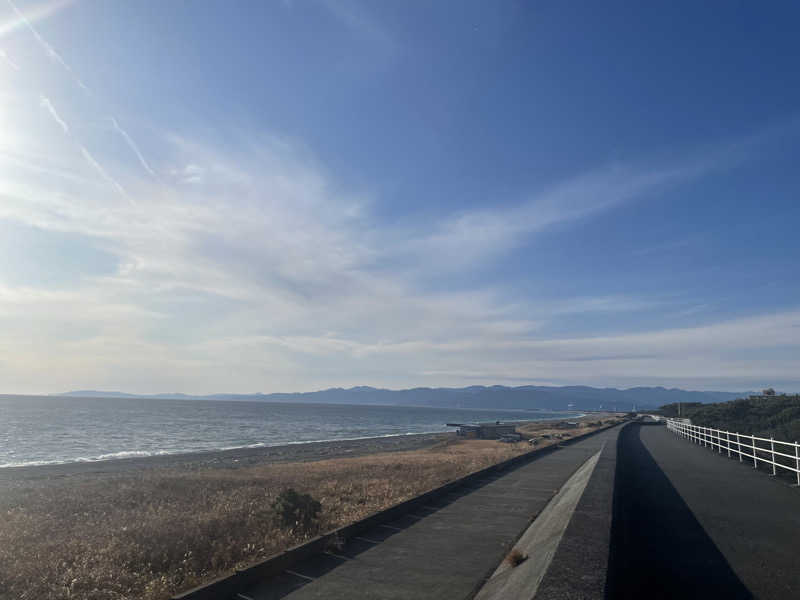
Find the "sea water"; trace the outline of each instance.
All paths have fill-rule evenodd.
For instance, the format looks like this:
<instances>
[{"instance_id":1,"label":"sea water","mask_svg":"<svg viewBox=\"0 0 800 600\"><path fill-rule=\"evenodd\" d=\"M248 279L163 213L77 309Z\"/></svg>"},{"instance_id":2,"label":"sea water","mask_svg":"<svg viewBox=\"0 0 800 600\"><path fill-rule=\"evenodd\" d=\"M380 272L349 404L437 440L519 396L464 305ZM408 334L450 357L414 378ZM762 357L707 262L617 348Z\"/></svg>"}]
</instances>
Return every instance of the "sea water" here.
<instances>
[{"instance_id":1,"label":"sea water","mask_svg":"<svg viewBox=\"0 0 800 600\"><path fill-rule=\"evenodd\" d=\"M98 398L3 396L0 400L0 468L7 467L109 460L124 458L300 443L448 431L447 422L518 421L568 417L569 413L505 410L330 404L284 403L249 401L170 400L130 398Z\"/></svg>"}]
</instances>

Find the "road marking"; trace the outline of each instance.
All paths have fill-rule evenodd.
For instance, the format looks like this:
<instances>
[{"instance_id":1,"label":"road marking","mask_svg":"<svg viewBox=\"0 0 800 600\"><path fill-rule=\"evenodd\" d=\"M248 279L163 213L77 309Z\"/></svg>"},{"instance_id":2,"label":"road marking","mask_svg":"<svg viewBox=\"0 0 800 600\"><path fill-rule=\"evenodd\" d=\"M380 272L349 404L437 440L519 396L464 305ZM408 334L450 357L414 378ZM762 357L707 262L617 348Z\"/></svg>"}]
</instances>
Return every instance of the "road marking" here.
<instances>
[{"instance_id":1,"label":"road marking","mask_svg":"<svg viewBox=\"0 0 800 600\"><path fill-rule=\"evenodd\" d=\"M236 597L239 599L244 600L252 600L254 599L242 593L238 593Z\"/></svg>"},{"instance_id":2,"label":"road marking","mask_svg":"<svg viewBox=\"0 0 800 600\"><path fill-rule=\"evenodd\" d=\"M314 581L314 578L298 573L294 571L288 570L284 571L291 575L304 579L308 581Z\"/></svg>"},{"instance_id":3,"label":"road marking","mask_svg":"<svg viewBox=\"0 0 800 600\"><path fill-rule=\"evenodd\" d=\"M326 551L322 553L339 559L346 560L351 560L351 558Z\"/></svg>"},{"instance_id":4,"label":"road marking","mask_svg":"<svg viewBox=\"0 0 800 600\"><path fill-rule=\"evenodd\" d=\"M398 531L402 531L402 528L392 526L384 524L381 524L380 527L382 527L393 530Z\"/></svg>"}]
</instances>

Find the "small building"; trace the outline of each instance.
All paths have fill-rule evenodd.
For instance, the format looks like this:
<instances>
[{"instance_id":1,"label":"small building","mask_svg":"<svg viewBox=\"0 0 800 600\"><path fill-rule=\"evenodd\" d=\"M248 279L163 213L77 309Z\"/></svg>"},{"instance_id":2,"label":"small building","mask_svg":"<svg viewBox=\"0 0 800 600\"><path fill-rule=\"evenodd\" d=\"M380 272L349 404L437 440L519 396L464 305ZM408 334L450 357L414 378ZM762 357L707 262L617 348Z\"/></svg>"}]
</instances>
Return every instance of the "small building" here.
<instances>
[{"instance_id":1,"label":"small building","mask_svg":"<svg viewBox=\"0 0 800 600\"><path fill-rule=\"evenodd\" d=\"M559 429L572 429L577 428L580 426L578 422L570 421L562 421L558 423L557 422L556 427Z\"/></svg>"},{"instance_id":2,"label":"small building","mask_svg":"<svg viewBox=\"0 0 800 600\"><path fill-rule=\"evenodd\" d=\"M457 434L464 437L482 439L494 439L509 438L513 437L517 439L521 437L516 430L515 425L504 423L498 421L493 423L464 424L460 423L446 423L450 427L457 427Z\"/></svg>"}]
</instances>

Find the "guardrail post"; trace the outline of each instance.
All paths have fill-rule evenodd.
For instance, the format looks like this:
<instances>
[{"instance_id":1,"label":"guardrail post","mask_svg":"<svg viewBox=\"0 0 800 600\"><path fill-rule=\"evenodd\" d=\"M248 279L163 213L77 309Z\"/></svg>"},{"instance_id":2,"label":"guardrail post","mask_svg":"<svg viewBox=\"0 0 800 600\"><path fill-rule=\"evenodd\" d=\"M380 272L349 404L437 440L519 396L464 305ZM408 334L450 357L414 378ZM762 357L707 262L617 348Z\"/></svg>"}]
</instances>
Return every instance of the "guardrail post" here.
<instances>
[{"instance_id":1,"label":"guardrail post","mask_svg":"<svg viewBox=\"0 0 800 600\"><path fill-rule=\"evenodd\" d=\"M796 470L796 474L797 486L800 486L800 455L798 452L798 442L795 440L794 449L795 447L796 467L795 465Z\"/></svg>"},{"instance_id":2,"label":"guardrail post","mask_svg":"<svg viewBox=\"0 0 800 600\"><path fill-rule=\"evenodd\" d=\"M749 436L751 437L752 447L753 447L754 469L757 469L757 456L756 445L756 441L754 436Z\"/></svg>"},{"instance_id":3,"label":"guardrail post","mask_svg":"<svg viewBox=\"0 0 800 600\"><path fill-rule=\"evenodd\" d=\"M743 462L743 459L741 451L740 437L738 432L736 432L737 441L737 445L740 463Z\"/></svg>"},{"instance_id":4,"label":"guardrail post","mask_svg":"<svg viewBox=\"0 0 800 600\"><path fill-rule=\"evenodd\" d=\"M774 440L772 436L771 435L770 442L771 461L772 463L772 475L776 477L776 464L774 450Z\"/></svg>"},{"instance_id":5,"label":"guardrail post","mask_svg":"<svg viewBox=\"0 0 800 600\"><path fill-rule=\"evenodd\" d=\"M730 432L726 430L726 438L727 454L729 458L731 457L730 436Z\"/></svg>"},{"instance_id":6,"label":"guardrail post","mask_svg":"<svg viewBox=\"0 0 800 600\"><path fill-rule=\"evenodd\" d=\"M718 448L718 453L721 454L722 447L721 444L721 430L718 430L717 432Z\"/></svg>"}]
</instances>

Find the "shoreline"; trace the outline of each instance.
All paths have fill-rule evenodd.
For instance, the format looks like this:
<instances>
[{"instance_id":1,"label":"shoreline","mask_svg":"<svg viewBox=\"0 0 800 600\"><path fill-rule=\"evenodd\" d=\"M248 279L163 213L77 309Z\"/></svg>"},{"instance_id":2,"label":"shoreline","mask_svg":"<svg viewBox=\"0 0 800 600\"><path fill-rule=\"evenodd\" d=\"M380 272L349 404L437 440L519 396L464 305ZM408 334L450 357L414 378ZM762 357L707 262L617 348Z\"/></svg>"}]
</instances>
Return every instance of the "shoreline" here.
<instances>
[{"instance_id":1,"label":"shoreline","mask_svg":"<svg viewBox=\"0 0 800 600\"><path fill-rule=\"evenodd\" d=\"M0 466L0 481L33 478L37 475L60 476L92 472L104 473L144 468L160 468L226 466L220 463L237 462L245 458L251 465L263 460L253 460L260 458L267 462L292 462L349 456L359 456L367 453L418 449L420 440L433 436L437 438L433 443L454 434L453 430L412 433L402 433L335 439L286 442L272 445L257 444L204 450L165 452L152 454L121 456L57 461ZM534 422L544 422L569 418L581 421L590 416L586 412L576 411L567 417L560 411L535 410L530 412L543 413L551 412L559 415L536 419L509 420L505 422L518 424ZM408 438L409 444L384 444L379 441L395 438ZM346 447L350 441L356 446L371 445L380 446L388 445L387 450L380 447L367 449ZM303 446L311 447L307 449L299 448L295 453L290 449ZM338 452L338 446L346 446Z\"/></svg>"},{"instance_id":2,"label":"shoreline","mask_svg":"<svg viewBox=\"0 0 800 600\"><path fill-rule=\"evenodd\" d=\"M357 457L378 453L422 450L444 441L456 439L455 431L419 433L406 433L327 440L290 442L268 446L246 446L233 448L125 457L57 463L11 466L0 468L0 483L16 484L52 482L68 478L88 476L104 476L113 477L154 470L173 471L197 471L207 469L234 469L273 463L309 462L340 458ZM565 419L561 416L541 419L513 421L518 425L527 424L544 427L547 423ZM574 411L578 414L567 417L577 421L588 421L606 413L593 413Z\"/></svg>"},{"instance_id":3,"label":"shoreline","mask_svg":"<svg viewBox=\"0 0 800 600\"><path fill-rule=\"evenodd\" d=\"M295 442L272 446L248 447L169 454L126 457L93 461L85 461L6 467L0 468L0 482L12 482L29 481L86 475L114 475L152 469L163 469L194 470L212 468L225 468L232 469L266 463L305 462L329 459L360 456L381 452L394 452L418 450L455 437L455 432L436 432L432 433L404 434L323 441Z\"/></svg>"}]
</instances>

